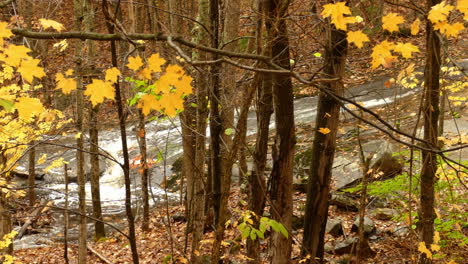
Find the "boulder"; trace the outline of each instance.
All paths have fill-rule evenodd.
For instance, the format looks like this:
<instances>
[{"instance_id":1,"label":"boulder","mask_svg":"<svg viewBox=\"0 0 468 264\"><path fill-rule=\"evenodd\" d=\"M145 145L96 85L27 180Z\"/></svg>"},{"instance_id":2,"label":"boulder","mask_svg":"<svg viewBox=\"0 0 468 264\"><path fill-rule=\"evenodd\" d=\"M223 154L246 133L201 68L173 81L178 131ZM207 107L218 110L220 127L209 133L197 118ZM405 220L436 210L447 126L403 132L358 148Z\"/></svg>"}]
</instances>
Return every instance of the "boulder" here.
<instances>
[{"instance_id":1,"label":"boulder","mask_svg":"<svg viewBox=\"0 0 468 264\"><path fill-rule=\"evenodd\" d=\"M394 209L388 208L377 208L371 211L371 215L376 219L386 221L390 220L396 216L398 215L398 211Z\"/></svg>"},{"instance_id":2,"label":"boulder","mask_svg":"<svg viewBox=\"0 0 468 264\"><path fill-rule=\"evenodd\" d=\"M345 193L332 193L330 201L330 205L335 205L339 208L343 210L350 211L358 211L359 206L359 202L349 195Z\"/></svg>"},{"instance_id":3,"label":"boulder","mask_svg":"<svg viewBox=\"0 0 468 264\"><path fill-rule=\"evenodd\" d=\"M409 236L407 235L410 233L410 229L408 227L404 226L405 227L395 227L393 231L393 235L401 237Z\"/></svg>"},{"instance_id":4,"label":"boulder","mask_svg":"<svg viewBox=\"0 0 468 264\"><path fill-rule=\"evenodd\" d=\"M365 216L363 226L365 236L366 235L368 235L375 231L375 224L369 217ZM359 217L356 217L351 230L353 232L358 232L359 228Z\"/></svg>"},{"instance_id":5,"label":"boulder","mask_svg":"<svg viewBox=\"0 0 468 264\"><path fill-rule=\"evenodd\" d=\"M338 255L349 254L356 254L356 252L359 240L357 237L351 237L349 238L336 244L334 248L334 253ZM366 240L364 244L362 255L365 258L371 257L375 255L375 252L371 249L369 244L367 240Z\"/></svg>"},{"instance_id":6,"label":"boulder","mask_svg":"<svg viewBox=\"0 0 468 264\"><path fill-rule=\"evenodd\" d=\"M334 237L338 237L344 234L342 225L342 221L338 219L328 219L326 226L326 232Z\"/></svg>"}]
</instances>

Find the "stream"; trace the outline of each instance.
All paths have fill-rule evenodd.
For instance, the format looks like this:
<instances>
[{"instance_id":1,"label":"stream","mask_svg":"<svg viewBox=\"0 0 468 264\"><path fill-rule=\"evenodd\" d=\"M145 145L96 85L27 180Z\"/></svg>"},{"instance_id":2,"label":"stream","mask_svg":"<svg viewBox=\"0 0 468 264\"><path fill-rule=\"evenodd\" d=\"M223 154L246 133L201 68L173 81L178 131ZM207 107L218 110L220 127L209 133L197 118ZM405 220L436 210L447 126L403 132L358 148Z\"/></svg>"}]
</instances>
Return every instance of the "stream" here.
<instances>
[{"instance_id":1,"label":"stream","mask_svg":"<svg viewBox=\"0 0 468 264\"><path fill-rule=\"evenodd\" d=\"M150 122L146 124L148 153L148 157L156 158L160 152L165 162L161 161L150 169L151 183L150 206L166 201L166 192L158 186L165 176L171 177L171 164L182 152L182 144L180 123L177 118ZM112 217L122 217L124 210L124 201L125 195L123 171L118 163L100 158L100 166L102 174L100 181L102 207L104 216L108 219ZM396 89L395 85L390 88L385 87L384 83L390 78L381 77L368 83L347 89L346 94L347 98L351 98L357 102L361 102L366 108L380 107L419 92L420 88L410 90ZM41 173L54 159L61 158L69 162L69 176L76 177L76 149L68 148L59 145L76 146L76 140L73 134L63 136L57 136L44 138L44 144L36 146L36 157L38 158L47 153L47 161L36 166L36 174ZM53 201L56 206L63 206L65 200L64 169L60 167L51 170L47 173L42 181L38 181L38 195L45 199ZM15 249L45 246L58 238L63 231L63 221L62 212L53 213L54 222L51 226L50 232L28 235L14 242ZM99 130L99 145L102 151L109 154L121 163L123 163L120 132L116 127L108 130ZM294 104L295 120L296 124L314 123L317 104L317 97L303 97L295 100ZM135 125L127 125L127 139L130 158L137 160L139 152ZM134 208L140 208L140 178L136 168L131 170L132 189L132 203ZM77 183L69 183L69 208L78 208ZM252 109L248 116L248 135L256 134L256 120L255 111ZM92 213L90 183L86 182L86 189L88 212ZM27 172L28 161L27 156L20 161L16 170ZM333 167L350 165L349 161L337 158ZM167 199L171 202L177 202L180 194L172 193L167 193ZM85 153L85 172L89 172L89 155ZM468 59L461 62L464 69L468 68ZM27 184L25 180L17 179L19 186ZM78 232L72 228L71 234L76 233ZM274 122L269 126L274 129ZM93 226L90 221L89 228ZM85 135L85 141L89 139ZM15 230L20 229L16 225ZM92 235L92 229L88 233Z\"/></svg>"}]
</instances>

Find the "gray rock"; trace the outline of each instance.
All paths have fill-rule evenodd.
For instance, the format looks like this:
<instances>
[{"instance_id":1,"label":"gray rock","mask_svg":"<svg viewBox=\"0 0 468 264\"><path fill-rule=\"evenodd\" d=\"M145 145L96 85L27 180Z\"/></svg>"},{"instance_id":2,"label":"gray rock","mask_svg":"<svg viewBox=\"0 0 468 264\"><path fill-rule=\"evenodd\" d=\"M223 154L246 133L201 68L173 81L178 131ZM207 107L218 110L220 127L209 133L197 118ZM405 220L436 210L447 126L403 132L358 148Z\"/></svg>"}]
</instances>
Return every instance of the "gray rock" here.
<instances>
[{"instance_id":1,"label":"gray rock","mask_svg":"<svg viewBox=\"0 0 468 264\"><path fill-rule=\"evenodd\" d=\"M324 247L324 251L328 253L333 253L334 249L334 247L330 242L326 242L328 243L325 243Z\"/></svg>"},{"instance_id":2,"label":"gray rock","mask_svg":"<svg viewBox=\"0 0 468 264\"><path fill-rule=\"evenodd\" d=\"M386 221L390 220L396 216L398 215L398 211L394 209L388 208L375 208L371 213L372 216L376 219Z\"/></svg>"},{"instance_id":3,"label":"gray rock","mask_svg":"<svg viewBox=\"0 0 468 264\"><path fill-rule=\"evenodd\" d=\"M369 217L365 216L364 218L364 222L363 226L364 230L364 234L367 235L371 234L374 230L375 232L375 224ZM351 230L353 232L358 232L359 228L359 217L356 217Z\"/></svg>"},{"instance_id":4,"label":"gray rock","mask_svg":"<svg viewBox=\"0 0 468 264\"><path fill-rule=\"evenodd\" d=\"M358 242L358 238L356 237L351 237L347 239L336 244L334 248L334 252L338 255L349 254L352 252L356 252L355 248L356 248Z\"/></svg>"},{"instance_id":5,"label":"gray rock","mask_svg":"<svg viewBox=\"0 0 468 264\"><path fill-rule=\"evenodd\" d=\"M410 229L407 227L395 227L394 231L393 229L393 234L396 236L403 237L408 236L410 232Z\"/></svg>"},{"instance_id":6,"label":"gray rock","mask_svg":"<svg viewBox=\"0 0 468 264\"><path fill-rule=\"evenodd\" d=\"M355 254L358 246L359 239L356 237L351 237L335 245L334 252L334 253L338 255L349 254ZM369 244L367 240L366 240L364 244L364 249L363 247L362 255L364 258L371 257L375 255L375 252L371 249Z\"/></svg>"},{"instance_id":7,"label":"gray rock","mask_svg":"<svg viewBox=\"0 0 468 264\"><path fill-rule=\"evenodd\" d=\"M349 211L358 211L359 205L358 201L353 198L350 196L343 193L333 193L330 200L330 205L336 205L338 208Z\"/></svg>"},{"instance_id":8,"label":"gray rock","mask_svg":"<svg viewBox=\"0 0 468 264\"><path fill-rule=\"evenodd\" d=\"M334 237L338 237L344 234L343 233L342 221L338 219L328 219L326 226L326 232Z\"/></svg>"}]
</instances>

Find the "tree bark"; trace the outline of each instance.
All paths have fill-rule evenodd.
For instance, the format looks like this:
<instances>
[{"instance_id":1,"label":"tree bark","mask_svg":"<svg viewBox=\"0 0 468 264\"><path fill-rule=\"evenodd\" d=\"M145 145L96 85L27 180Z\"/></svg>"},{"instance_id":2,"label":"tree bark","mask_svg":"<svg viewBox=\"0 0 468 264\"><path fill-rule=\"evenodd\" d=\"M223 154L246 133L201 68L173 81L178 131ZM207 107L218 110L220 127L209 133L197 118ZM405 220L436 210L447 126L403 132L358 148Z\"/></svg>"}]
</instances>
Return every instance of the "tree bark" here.
<instances>
[{"instance_id":1,"label":"tree bark","mask_svg":"<svg viewBox=\"0 0 468 264\"><path fill-rule=\"evenodd\" d=\"M95 221L94 225L95 227L95 239L97 240L105 236L105 227L103 221L100 194L100 184L99 180L101 175L99 163L99 141L98 118L99 108L98 106L94 107L89 104L89 145L90 156L89 154L90 162L90 173L91 193L93 209L93 217L102 221ZM87 0L83 2L84 17L83 21L86 31L94 31L94 10L92 1ZM95 57L95 49L93 41L89 40L86 41L87 53L86 57L87 59L86 67L90 72L94 72L95 66L93 65Z\"/></svg>"},{"instance_id":2,"label":"tree bark","mask_svg":"<svg viewBox=\"0 0 468 264\"><path fill-rule=\"evenodd\" d=\"M87 240L87 229L86 206L85 180L84 165L84 156L83 149L84 151L83 134L83 122L84 102L82 73L83 65L83 41L77 41L75 48L75 58L77 79L76 108L77 117L76 118L76 124L79 135L77 138L77 150L76 154L77 164L77 180L78 186L79 208L80 215L78 245L79 243L78 256L78 264L86 264L87 252L86 248ZM82 30L83 26L82 20L84 15L84 11L83 2L78 0L74 0L74 24L75 30L80 31Z\"/></svg>"},{"instance_id":3,"label":"tree bark","mask_svg":"<svg viewBox=\"0 0 468 264\"><path fill-rule=\"evenodd\" d=\"M136 242L135 222L131 204L131 187L130 174L129 157L126 133L126 115L124 112L122 98L119 82L118 79L115 85L115 97L119 121L119 125L121 138L123 157L124 162L123 167L125 186L125 206L129 232L129 241L132 254L132 259L134 264L138 264L139 260ZM102 4L104 15L106 19L106 25L110 34L114 34L114 26L111 21L107 0L103 0ZM118 67L116 45L115 41L111 41L111 48L112 63L113 67Z\"/></svg>"},{"instance_id":4,"label":"tree bark","mask_svg":"<svg viewBox=\"0 0 468 264\"><path fill-rule=\"evenodd\" d=\"M275 74L273 77L273 103L275 114L275 123L276 129L275 146L277 153L273 157L273 167L271 175L271 189L270 193L271 203L271 215L273 219L281 223L287 230L290 235L291 231L292 211L292 192L293 170L294 147L296 142L295 134L293 92L291 76ZM286 69L290 69L289 40L287 27L285 18L287 13L290 0L269 0L266 7L267 15L267 32L269 40L271 40L271 53L275 63ZM271 243L270 247L272 264L280 264L289 263L291 258L291 236L286 237L275 231L271 237Z\"/></svg>"},{"instance_id":5,"label":"tree bark","mask_svg":"<svg viewBox=\"0 0 468 264\"><path fill-rule=\"evenodd\" d=\"M90 118L89 136L90 138L90 146L91 184L91 190L93 209L93 217L102 221L95 221L95 239L98 240L103 237L105 237L105 229L103 221L100 194L100 179L99 152L99 132L97 124L98 122L98 116L99 110L98 106L94 107L90 106L89 114Z\"/></svg>"},{"instance_id":6,"label":"tree bark","mask_svg":"<svg viewBox=\"0 0 468 264\"><path fill-rule=\"evenodd\" d=\"M315 127L315 135L312 148L312 155L305 210L303 248L303 256L310 255L309 261L313 263L318 259L318 262L323 262L325 228L328 215L328 205L330 190L330 183L336 143L336 134L339 122L339 102L321 92L318 101L317 115ZM325 88L339 95L343 95L344 89L341 79L344 73L347 49L346 33L335 29L330 23L327 28L327 40L324 60L325 62L325 74L331 78L339 78L340 80L332 82L328 82L324 84ZM318 133L319 128L327 128L331 131L328 134Z\"/></svg>"},{"instance_id":7,"label":"tree bark","mask_svg":"<svg viewBox=\"0 0 468 264\"><path fill-rule=\"evenodd\" d=\"M440 41L430 21L426 21L426 49L425 84L423 110L424 122L424 139L427 143L426 147L431 148L437 148L440 87L439 80L441 59L440 54ZM420 184L420 197L421 215L420 213L421 240L429 248L433 241L434 231L434 219L436 218L434 210L435 197L434 192L434 185L436 180L437 162L437 158L436 154L426 151L422 151L422 163ZM432 263L432 259L427 258L426 254L421 254L419 260L420 264ZM433 6L441 2L439 0L426 0L428 10Z\"/></svg>"},{"instance_id":8,"label":"tree bark","mask_svg":"<svg viewBox=\"0 0 468 264\"><path fill-rule=\"evenodd\" d=\"M35 153L36 153L34 145L34 141L29 144L33 147L29 150L28 161L29 159L28 168L28 183L29 187L28 190L29 204L30 206L34 206L35 202L35 179L36 175L35 170Z\"/></svg>"},{"instance_id":9,"label":"tree bark","mask_svg":"<svg viewBox=\"0 0 468 264\"><path fill-rule=\"evenodd\" d=\"M201 263L201 256L196 253L199 248L199 243L202 238L205 224L205 209L207 190L207 182L205 181L206 147L206 133L208 113L207 105L208 87L208 77L204 71L207 69L202 69L196 72L195 79L195 96L189 96L185 105L185 109L181 116L181 120L183 123L184 157L183 169L187 182L187 205L186 207L188 219L187 231L192 234L190 259L191 263ZM206 0L200 0L198 6L198 16L197 20L204 25L209 25L209 2ZM199 26L194 27L195 34L194 41L202 45L206 45L209 38L206 32ZM206 52L195 52L191 55L197 59L205 60L209 57Z\"/></svg>"},{"instance_id":10,"label":"tree bark","mask_svg":"<svg viewBox=\"0 0 468 264\"><path fill-rule=\"evenodd\" d=\"M257 86L257 107L256 111L257 121L257 132L253 157L254 166L249 179L249 209L259 217L262 216L265 205L265 200L267 193L266 187L265 172L268 151L269 131L270 120L273 112L272 79L272 74L258 74L255 77L252 85ZM263 40L263 23L266 9L264 3L258 0L256 4L256 10L259 15L256 22L256 48L257 54L261 54L269 56L271 55L270 41L266 41L268 46L262 52ZM247 253L249 257L253 259L250 263L260 263L260 240L247 240ZM258 218L255 218L254 224L258 227Z\"/></svg>"}]
</instances>

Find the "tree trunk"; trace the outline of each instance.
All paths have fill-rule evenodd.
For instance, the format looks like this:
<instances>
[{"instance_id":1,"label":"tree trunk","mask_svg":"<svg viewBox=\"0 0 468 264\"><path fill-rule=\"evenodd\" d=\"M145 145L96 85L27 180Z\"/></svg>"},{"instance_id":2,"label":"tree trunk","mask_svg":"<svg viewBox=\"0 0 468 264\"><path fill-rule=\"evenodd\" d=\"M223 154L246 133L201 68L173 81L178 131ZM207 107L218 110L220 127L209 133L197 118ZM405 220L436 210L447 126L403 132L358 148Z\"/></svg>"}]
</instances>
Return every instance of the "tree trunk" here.
<instances>
[{"instance_id":1,"label":"tree trunk","mask_svg":"<svg viewBox=\"0 0 468 264\"><path fill-rule=\"evenodd\" d=\"M126 133L126 114L124 113L123 104L119 81L115 82L115 97L119 121L119 125L121 137L122 148L124 164L123 165L125 192L125 207L129 231L129 241L132 254L132 259L134 264L138 264L139 260L136 242L135 223L131 203L131 187L130 174L129 157ZM106 18L106 25L110 34L114 33L114 26L111 21L107 0L103 0L102 4L103 6L104 15ZM112 67L118 67L117 58L117 50L115 41L111 41L111 45Z\"/></svg>"},{"instance_id":2,"label":"tree trunk","mask_svg":"<svg viewBox=\"0 0 468 264\"><path fill-rule=\"evenodd\" d=\"M89 132L90 142L90 146L91 184L91 190L93 209L93 217L102 221L95 221L95 239L98 240L103 237L105 237L105 227L103 221L100 194L100 178L99 153L98 126L97 128L98 118L98 114L99 110L98 106L94 107L90 106L89 114L90 122Z\"/></svg>"},{"instance_id":3,"label":"tree trunk","mask_svg":"<svg viewBox=\"0 0 468 264\"><path fill-rule=\"evenodd\" d=\"M8 201L8 199L5 194L6 193L1 192L0 195L0 215L1 219L0 228L0 235L2 240L5 235L6 235L11 233L12 229L12 224L10 208ZM13 252L13 243L12 243L7 247L1 249L1 253L11 255Z\"/></svg>"},{"instance_id":4,"label":"tree trunk","mask_svg":"<svg viewBox=\"0 0 468 264\"><path fill-rule=\"evenodd\" d=\"M310 255L310 260L314 261L319 258L319 262L323 262L325 229L328 213L328 205L331 175L336 143L336 134L339 122L339 111L340 107L338 102L321 91L318 101L317 115L315 127L315 135L312 148L312 155L305 210L303 248L303 256ZM324 84L324 88L339 95L343 95L344 89L341 79L344 73L347 49L346 33L335 29L330 23L327 28L327 41L325 53L325 74L331 78L336 78L340 81L328 82ZM327 128L331 131L327 134L323 134L317 131L321 128Z\"/></svg>"},{"instance_id":5,"label":"tree trunk","mask_svg":"<svg viewBox=\"0 0 468 264\"><path fill-rule=\"evenodd\" d=\"M221 251L221 242L224 236L225 223L228 217L228 211L227 206L230 190L232 174L232 167L236 156L231 157L230 153L234 152L231 136L224 133L225 129L234 127L234 107L233 98L236 85L236 70L233 66L227 65L215 65L212 69L212 87L213 91L211 103L217 105L219 100L221 104L221 111L217 117L217 112L212 112L213 118L210 124L216 133L212 135L212 142L218 146L212 145L214 150L213 163L213 174L215 193L215 223L216 227L215 236L215 240L213 247L212 261L215 263L219 262ZM240 10L240 0L231 0L225 2L223 42L227 43L238 37ZM215 35L213 47L218 47L217 34L218 29L217 20L220 20L218 12L219 3L213 0L211 8L211 15L213 24L212 31ZM237 42L235 41L226 45L225 49L229 51L237 51ZM222 81L217 75L223 74ZM219 154L215 153L219 148Z\"/></svg>"},{"instance_id":6,"label":"tree trunk","mask_svg":"<svg viewBox=\"0 0 468 264\"><path fill-rule=\"evenodd\" d=\"M279 222L291 233L292 210L292 192L293 170L294 147L296 142L295 135L294 113L292 81L290 76L277 74L273 76L273 102L275 114L276 137L275 142L277 153L273 157L273 167L271 175L271 190L270 194L271 202L271 215L273 219ZM285 18L287 13L290 0L269 0L266 7L267 15L267 32L269 40L271 40L271 53L275 63L286 69L290 69L289 41L287 27ZM271 251L271 263L276 264L280 264L289 263L291 258L291 236L286 237L277 232L272 233L270 249Z\"/></svg>"},{"instance_id":7,"label":"tree trunk","mask_svg":"<svg viewBox=\"0 0 468 264\"><path fill-rule=\"evenodd\" d=\"M187 232L192 234L190 261L192 263L201 263L201 257L197 252L199 248L199 243L202 238L205 222L205 206L207 190L205 178L206 144L205 142L208 112L207 106L208 86L208 77L202 69L195 74L195 96L189 96L185 105L185 109L181 116L181 120L183 123L184 157L183 169L187 182L187 200L186 213L188 217ZM198 16L197 20L202 24L209 25L209 2L206 0L200 0L198 7ZM194 41L198 43L206 45L209 39L206 32L198 26L194 27L195 34ZM193 57L197 59L204 60L208 59L208 55L204 52L193 52Z\"/></svg>"},{"instance_id":8,"label":"tree trunk","mask_svg":"<svg viewBox=\"0 0 468 264\"><path fill-rule=\"evenodd\" d=\"M431 148L437 148L440 87L439 80L441 59L440 54L440 41L430 21L427 21L426 28L426 49L425 84L423 109L424 123L424 139L427 143L426 147ZM434 221L435 217L434 206L435 199L434 192L434 185L436 180L437 162L437 158L436 154L426 151L422 151L422 159L420 196L421 216L420 214L421 240L429 248L433 241L434 231ZM432 263L432 259L427 258L426 254L420 254L419 264ZM438 0L427 0L427 6L428 10L433 6L441 2Z\"/></svg>"},{"instance_id":9,"label":"tree trunk","mask_svg":"<svg viewBox=\"0 0 468 264\"><path fill-rule=\"evenodd\" d=\"M257 121L257 130L255 148L253 155L254 166L249 179L249 209L261 218L265 205L266 191L265 170L268 150L269 130L270 119L273 112L272 81L272 74L256 74L252 85L257 86L257 107L256 111ZM256 10L259 15L256 22L256 50L257 54L262 54L267 56L271 56L271 49L269 45L262 52L263 40L263 24L266 8L263 2L258 0L256 4ZM257 238L256 240L247 240L247 253L249 257L253 259L250 263L260 263L260 242ZM254 224L258 227L258 218L255 218ZM271 44L270 40L265 42Z\"/></svg>"},{"instance_id":10,"label":"tree trunk","mask_svg":"<svg viewBox=\"0 0 468 264\"><path fill-rule=\"evenodd\" d=\"M28 189L29 205L34 207L35 201L35 153L36 153L34 145L34 141L30 143L31 147L29 151L28 160L29 160L28 167L28 183L29 187Z\"/></svg>"},{"instance_id":11,"label":"tree trunk","mask_svg":"<svg viewBox=\"0 0 468 264\"><path fill-rule=\"evenodd\" d=\"M95 227L95 239L97 240L105 236L105 227L103 221L100 194L100 184L99 180L101 175L99 163L99 141L98 118L99 108L98 106L94 107L89 104L89 132L90 170L90 175L91 191L93 210L93 217L102 221L95 221L94 225ZM83 2L84 13L84 17L83 21L86 31L90 32L94 32L94 12L93 3L88 0ZM87 39L86 43L87 51L87 60L86 69L94 73L95 66L93 65L95 57L95 50L93 41Z\"/></svg>"},{"instance_id":12,"label":"tree trunk","mask_svg":"<svg viewBox=\"0 0 468 264\"><path fill-rule=\"evenodd\" d=\"M87 238L87 229L86 206L85 180L84 165L84 156L83 149L84 151L83 134L83 116L84 108L83 81L81 76L83 67L83 41L78 40L75 47L76 57L75 59L76 63L76 69L75 71L77 75L76 111L77 115L76 120L76 124L79 135L77 138L77 150L76 154L77 164L77 181L78 185L79 207L80 216L78 244L79 244L78 255L78 264L86 264L87 250L86 251ZM82 23L82 19L84 15L84 9L82 1L74 0L75 31L81 31L83 27Z\"/></svg>"},{"instance_id":13,"label":"tree trunk","mask_svg":"<svg viewBox=\"0 0 468 264\"><path fill-rule=\"evenodd\" d=\"M145 117L143 113L140 108L138 111L138 126L137 137L139 145L140 152L141 158L140 157L141 171L140 170L141 178L141 189L143 208L142 231L149 231L149 222L150 218L149 214L149 173L147 161L147 149L146 138Z\"/></svg>"}]
</instances>

